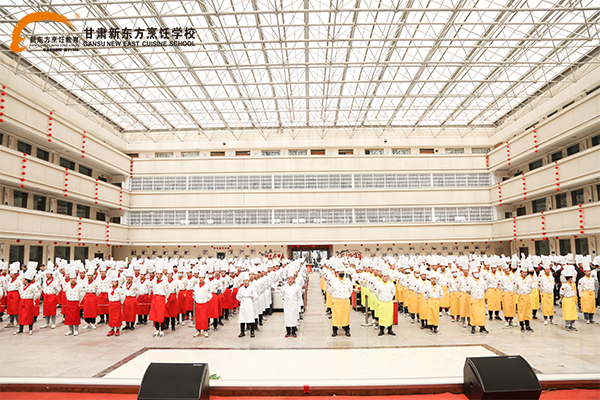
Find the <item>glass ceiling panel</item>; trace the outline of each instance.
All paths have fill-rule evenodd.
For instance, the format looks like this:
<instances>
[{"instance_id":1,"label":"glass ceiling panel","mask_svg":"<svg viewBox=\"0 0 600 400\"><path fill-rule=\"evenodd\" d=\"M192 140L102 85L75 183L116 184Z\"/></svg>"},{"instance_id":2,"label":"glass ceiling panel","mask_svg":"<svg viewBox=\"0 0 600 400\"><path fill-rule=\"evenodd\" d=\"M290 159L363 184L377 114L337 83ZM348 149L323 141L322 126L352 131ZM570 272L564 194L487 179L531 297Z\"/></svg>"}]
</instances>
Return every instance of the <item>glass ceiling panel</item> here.
<instances>
[{"instance_id":1,"label":"glass ceiling panel","mask_svg":"<svg viewBox=\"0 0 600 400\"><path fill-rule=\"evenodd\" d=\"M21 0L2 0L0 7L3 17L0 33L4 53L18 61L19 74L45 73L62 87L56 89L77 96L118 126L124 133L143 130L152 135L187 128L246 130L253 128L375 125L495 125L552 80L564 78L561 73L578 68L583 57L600 48L600 5L594 0L582 0L563 8L554 2L535 0L514 5L508 1L468 0L458 9L454 2L425 0L339 1L309 0L307 9L303 0L266 1L206 0L156 0L91 3L76 0L43 5L33 2L25 6ZM115 30L142 36L135 45L79 45L79 51L49 51L52 43L38 43L17 54L8 51L15 22L35 11L53 11L66 16L76 27L43 21L28 25L23 34L27 39L57 36L77 36L79 40L94 39L103 30ZM171 46L168 41L188 39L193 46ZM141 44L145 40L166 40L164 45ZM150 39L153 29L158 39Z\"/></svg>"}]
</instances>

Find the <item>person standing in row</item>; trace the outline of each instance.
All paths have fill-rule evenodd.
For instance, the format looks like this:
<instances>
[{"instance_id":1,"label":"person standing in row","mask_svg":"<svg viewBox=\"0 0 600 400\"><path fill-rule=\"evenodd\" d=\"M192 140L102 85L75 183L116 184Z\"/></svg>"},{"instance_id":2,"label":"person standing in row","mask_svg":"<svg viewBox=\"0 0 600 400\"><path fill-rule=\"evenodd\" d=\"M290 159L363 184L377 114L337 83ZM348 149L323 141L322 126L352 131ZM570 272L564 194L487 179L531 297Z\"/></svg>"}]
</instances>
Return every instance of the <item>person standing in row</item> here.
<instances>
[{"instance_id":1,"label":"person standing in row","mask_svg":"<svg viewBox=\"0 0 600 400\"><path fill-rule=\"evenodd\" d=\"M556 325L557 324L554 320L554 297L555 279L552 273L550 261L547 257L542 258L544 271L540 277L540 281L541 303L542 313L544 320L544 325L548 325L548 323Z\"/></svg>"},{"instance_id":2,"label":"person standing in row","mask_svg":"<svg viewBox=\"0 0 600 400\"><path fill-rule=\"evenodd\" d=\"M528 273L529 268L532 268L530 260L526 259L521 260L520 276L515 278L518 313L518 318L522 332L527 331L534 332L530 325L530 322L532 318L531 294L534 282L532 277Z\"/></svg>"},{"instance_id":3,"label":"person standing in row","mask_svg":"<svg viewBox=\"0 0 600 400\"><path fill-rule=\"evenodd\" d=\"M138 286L137 282L134 282L134 272L130 267L126 272L126 280L123 286L122 286L124 298L123 305L122 318L126 325L123 330L135 330L136 311L138 291Z\"/></svg>"},{"instance_id":4,"label":"person standing in row","mask_svg":"<svg viewBox=\"0 0 600 400\"><path fill-rule=\"evenodd\" d=\"M78 332L80 323L80 309L79 305L85 294L77 280L77 274L74 268L72 266L68 274L69 280L64 283L63 288L66 301L64 306L65 310L64 311L65 319L64 323L69 327L69 331L64 336L78 336Z\"/></svg>"},{"instance_id":5,"label":"person standing in row","mask_svg":"<svg viewBox=\"0 0 600 400\"><path fill-rule=\"evenodd\" d=\"M564 268L564 277L566 281L562 284L559 293L561 298L563 319L565 322L565 329L568 331L577 331L574 325L575 321L578 320L577 309L577 292L574 280L575 273L575 269L573 265L566 265Z\"/></svg>"},{"instance_id":6,"label":"person standing in row","mask_svg":"<svg viewBox=\"0 0 600 400\"><path fill-rule=\"evenodd\" d=\"M18 325L18 317L20 302L19 289L22 283L22 279L19 275L20 263L17 261L9 265L9 276L6 282L6 287L5 285L7 299L6 310L9 319L9 323L4 328L9 328Z\"/></svg>"},{"instance_id":7,"label":"person standing in row","mask_svg":"<svg viewBox=\"0 0 600 400\"><path fill-rule=\"evenodd\" d=\"M594 314L596 309L595 294L595 283L591 276L591 269L588 261L583 259L583 270L585 275L578 281L578 291L580 298L581 311L583 312L586 324L597 323L599 322L593 320Z\"/></svg>"},{"instance_id":8,"label":"person standing in row","mask_svg":"<svg viewBox=\"0 0 600 400\"><path fill-rule=\"evenodd\" d=\"M149 316L149 319L154 322L155 332L153 336L156 337L164 337L163 326L165 319L165 314L168 295L170 294L168 284L164 278L163 280L163 267L162 263L156 266L155 280L152 284L152 290L153 294L152 303Z\"/></svg>"},{"instance_id":9,"label":"person standing in row","mask_svg":"<svg viewBox=\"0 0 600 400\"><path fill-rule=\"evenodd\" d=\"M81 281L82 289L84 293L83 304L83 313L84 321L88 324L82 328L84 329L96 329L95 323L98 312L98 300L99 288L96 280L94 280L94 266L88 263L87 278Z\"/></svg>"},{"instance_id":10,"label":"person standing in row","mask_svg":"<svg viewBox=\"0 0 600 400\"><path fill-rule=\"evenodd\" d=\"M35 277L37 262L30 262L27 269L23 275L23 282L19 289L20 300L19 309L19 320L18 318L19 327L18 331L14 332L15 336L17 334L23 333L24 326L29 326L29 335L33 335L34 311L34 301L40 297L41 293L41 289L35 279Z\"/></svg>"},{"instance_id":11,"label":"person standing in row","mask_svg":"<svg viewBox=\"0 0 600 400\"><path fill-rule=\"evenodd\" d=\"M287 282L281 287L281 294L283 302L284 322L286 329L286 338L291 337L289 336L297 337L297 330L300 306L300 303L302 299L302 291L300 286L295 281L295 275L291 271L287 278Z\"/></svg>"},{"instance_id":12,"label":"person standing in row","mask_svg":"<svg viewBox=\"0 0 600 400\"><path fill-rule=\"evenodd\" d=\"M49 262L48 266L45 272L46 278L42 285L43 307L43 315L46 321L44 325L40 326L41 329L48 327L52 322L51 329L55 329L56 325L57 306L58 298L60 291L60 286L59 279L55 278L53 272L53 265Z\"/></svg>"},{"instance_id":13,"label":"person standing in row","mask_svg":"<svg viewBox=\"0 0 600 400\"><path fill-rule=\"evenodd\" d=\"M332 302L332 336L335 337L340 326L344 329L346 336L351 336L350 331L349 317L350 311L350 297L352 293L353 286L351 281L347 278L345 278L344 269L341 261L337 260L336 271L339 277L331 279L330 287Z\"/></svg>"},{"instance_id":14,"label":"person standing in row","mask_svg":"<svg viewBox=\"0 0 600 400\"><path fill-rule=\"evenodd\" d=\"M486 281L480 275L478 262L476 261L471 262L472 275L469 279L468 289L470 297L469 306L469 310L471 330L472 335L476 333L476 327L480 327L480 332L487 334L489 333L485 326L486 317L485 306L485 296L487 288Z\"/></svg>"},{"instance_id":15,"label":"person standing in row","mask_svg":"<svg viewBox=\"0 0 600 400\"><path fill-rule=\"evenodd\" d=\"M428 308L428 314L427 318L430 329L429 335L439 334L438 328L439 324L439 315L440 303L445 294L443 288L437 283L438 277L436 273L431 273L430 278L430 283L427 288L424 295L427 302Z\"/></svg>"},{"instance_id":16,"label":"person standing in row","mask_svg":"<svg viewBox=\"0 0 600 400\"><path fill-rule=\"evenodd\" d=\"M197 332L192 336L195 338L201 336L203 331L205 337L209 337L209 311L208 307L209 302L212 298L212 294L210 286L205 283L204 273L201 273L198 277L197 284L195 285L192 293L195 304L194 322ZM188 290L188 296L191 294Z\"/></svg>"},{"instance_id":17,"label":"person standing in row","mask_svg":"<svg viewBox=\"0 0 600 400\"><path fill-rule=\"evenodd\" d=\"M378 300L379 314L379 331L378 336L382 336L386 327L389 335L395 335L392 329L394 312L394 307L393 302L396 292L396 287L393 282L389 278L390 272L388 266L384 264L382 267L382 279L375 282L374 287L374 293Z\"/></svg>"},{"instance_id":18,"label":"person standing in row","mask_svg":"<svg viewBox=\"0 0 600 400\"><path fill-rule=\"evenodd\" d=\"M254 287L250 286L250 280L248 275L245 275L243 279L243 286L238 291L236 298L240 303L238 315L238 322L240 325L240 334L237 336L241 338L245 336L245 328L250 328L250 335L253 339L255 336L255 321L254 302L258 299L258 295Z\"/></svg>"},{"instance_id":19,"label":"person standing in row","mask_svg":"<svg viewBox=\"0 0 600 400\"><path fill-rule=\"evenodd\" d=\"M108 295L109 306L108 309L108 325L110 329L106 336L119 336L122 323L122 305L125 298L123 288L119 287L119 278L116 271L112 271L110 278L111 285L111 289Z\"/></svg>"}]
</instances>

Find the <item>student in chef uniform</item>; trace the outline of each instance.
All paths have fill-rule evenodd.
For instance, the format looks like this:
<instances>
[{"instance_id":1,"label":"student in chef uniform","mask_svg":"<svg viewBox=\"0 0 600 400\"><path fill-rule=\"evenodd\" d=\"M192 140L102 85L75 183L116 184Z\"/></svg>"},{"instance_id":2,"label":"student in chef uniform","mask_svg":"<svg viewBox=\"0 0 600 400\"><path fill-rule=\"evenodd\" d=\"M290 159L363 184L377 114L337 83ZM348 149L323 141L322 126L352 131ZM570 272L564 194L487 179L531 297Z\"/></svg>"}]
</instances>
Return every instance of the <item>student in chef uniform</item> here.
<instances>
[{"instance_id":1,"label":"student in chef uniform","mask_svg":"<svg viewBox=\"0 0 600 400\"><path fill-rule=\"evenodd\" d=\"M155 280L152 287L153 294L149 317L150 320L154 322L155 332L153 336L164 337L163 327L166 309L167 299L170 293L169 285L163 275L164 262L161 258L157 263L156 267Z\"/></svg>"},{"instance_id":2,"label":"student in chef uniform","mask_svg":"<svg viewBox=\"0 0 600 400\"><path fill-rule=\"evenodd\" d=\"M11 264L9 268L9 276L5 284L5 289L7 297L7 304L6 308L9 322L4 328L9 328L18 325L18 316L20 304L19 288L22 283L22 278L19 274L20 264L18 261Z\"/></svg>"},{"instance_id":3,"label":"student in chef uniform","mask_svg":"<svg viewBox=\"0 0 600 400\"><path fill-rule=\"evenodd\" d=\"M382 267L382 279L376 281L374 287L373 286L374 293L378 300L379 318L379 331L378 336L382 336L384 333L384 329L387 328L388 335L395 335L392 329L394 313L393 301L396 293L396 287L393 282L389 279L390 271L388 266L385 263Z\"/></svg>"},{"instance_id":4,"label":"student in chef uniform","mask_svg":"<svg viewBox=\"0 0 600 400\"><path fill-rule=\"evenodd\" d=\"M436 272L431 272L429 285L427 287L424 296L427 302L428 312L427 320L430 328L429 334L439 334L438 328L439 324L439 315L440 303L445 294L443 289L437 282L438 276Z\"/></svg>"},{"instance_id":5,"label":"student in chef uniform","mask_svg":"<svg viewBox=\"0 0 600 400\"><path fill-rule=\"evenodd\" d=\"M331 287L332 307L332 336L337 336L338 327L341 326L345 331L345 336L351 336L350 331L350 323L349 319L350 309L350 298L353 286L351 281L347 278L344 277L344 268L341 261L338 258L335 262L335 268L338 276L332 279L330 286Z\"/></svg>"},{"instance_id":6,"label":"student in chef uniform","mask_svg":"<svg viewBox=\"0 0 600 400\"><path fill-rule=\"evenodd\" d=\"M172 331L175 331L176 320L178 316L178 301L177 297L179 288L178 285L178 280L174 277L174 273L173 266L169 265L167 268L167 277L166 281L169 287L169 293L167 297L167 301L165 315L165 323L163 329L167 330L170 322Z\"/></svg>"},{"instance_id":7,"label":"student in chef uniform","mask_svg":"<svg viewBox=\"0 0 600 400\"><path fill-rule=\"evenodd\" d=\"M239 288L237 295L237 299L240 303L238 315L238 322L240 325L240 329L241 333L237 337L245 337L245 327L249 328L251 333L250 336L255 338L255 321L254 302L257 300L258 296L254 287L250 286L250 279L247 273L243 276L243 286Z\"/></svg>"},{"instance_id":8,"label":"student in chef uniform","mask_svg":"<svg viewBox=\"0 0 600 400\"><path fill-rule=\"evenodd\" d=\"M544 325L548 325L549 322L556 325L557 323L553 320L554 312L554 298L555 278L553 276L549 258L543 255L542 260L544 270L540 277L541 306L544 319Z\"/></svg>"},{"instance_id":9,"label":"student in chef uniform","mask_svg":"<svg viewBox=\"0 0 600 400\"><path fill-rule=\"evenodd\" d=\"M490 270L486 277L481 278L485 280L487 289L486 296L487 294L487 308L490 321L494 318L497 320L502 320L499 315L501 308L501 296L500 287L502 274L498 270L498 260L494 258L489 260Z\"/></svg>"},{"instance_id":10,"label":"student in chef uniform","mask_svg":"<svg viewBox=\"0 0 600 400\"><path fill-rule=\"evenodd\" d=\"M41 296L41 289L35 280L37 262L30 262L27 269L23 275L22 285L19 288L20 301L19 308L19 330L13 333L18 334L23 333L23 329L25 325L29 325L29 335L33 334L33 329L34 301Z\"/></svg>"},{"instance_id":11,"label":"student in chef uniform","mask_svg":"<svg viewBox=\"0 0 600 400\"><path fill-rule=\"evenodd\" d=\"M134 330L135 328L137 298L139 285L134 279L135 272L131 267L126 270L126 280L122 287L124 296L122 318L126 325L122 330Z\"/></svg>"},{"instance_id":12,"label":"student in chef uniform","mask_svg":"<svg viewBox=\"0 0 600 400\"><path fill-rule=\"evenodd\" d=\"M530 325L530 321L532 317L531 294L533 286L533 278L528 273L529 268L532 268L530 260L526 259L522 259L521 262L520 275L515 278L516 289L515 292L517 296L518 317L522 332L527 331L534 332Z\"/></svg>"},{"instance_id":13,"label":"student in chef uniform","mask_svg":"<svg viewBox=\"0 0 600 400\"><path fill-rule=\"evenodd\" d=\"M64 335L67 336L72 335L77 337L80 323L80 311L79 302L83 299L84 295L81 284L79 282L78 284L77 273L72 265L70 267L67 274L70 279L63 284L63 290L65 294L66 304L65 302L64 309L65 319L64 323L69 327L69 331Z\"/></svg>"},{"instance_id":14,"label":"student in chef uniform","mask_svg":"<svg viewBox=\"0 0 600 400\"><path fill-rule=\"evenodd\" d=\"M424 297L426 291L429 284L427 280L428 271L426 266L422 265L420 269L420 276L417 282L417 289L416 291L418 299L418 317L421 323L421 329L428 329L428 322L427 318L428 312L428 307L427 302Z\"/></svg>"},{"instance_id":15,"label":"student in chef uniform","mask_svg":"<svg viewBox=\"0 0 600 400\"><path fill-rule=\"evenodd\" d=\"M561 286L559 293L561 298L563 319L565 322L565 329L568 331L577 331L577 328L575 328L574 323L578 318L577 309L577 292L574 277L576 274L574 265L565 265L563 273L566 281Z\"/></svg>"},{"instance_id":16,"label":"student in chef uniform","mask_svg":"<svg viewBox=\"0 0 600 400\"><path fill-rule=\"evenodd\" d=\"M583 313L586 324L594 323L597 324L598 322L593 320L596 307L595 298L595 283L591 276L591 270L588 259L583 259L583 270L585 275L578 281L578 291L580 298L580 306Z\"/></svg>"},{"instance_id":17,"label":"student in chef uniform","mask_svg":"<svg viewBox=\"0 0 600 400\"><path fill-rule=\"evenodd\" d=\"M440 311L442 311L449 315L450 305L449 283L448 283L450 276L448 268L448 259L445 257L441 257L439 261L440 261L440 267L437 272L436 279L437 284L442 288L444 295L440 300Z\"/></svg>"},{"instance_id":18,"label":"student in chef uniform","mask_svg":"<svg viewBox=\"0 0 600 400\"><path fill-rule=\"evenodd\" d=\"M505 320L505 326L516 326L513 322L513 320L516 315L516 296L515 292L516 288L514 277L507 263L503 260L501 260L503 268L503 274L501 278L502 306L503 313Z\"/></svg>"},{"instance_id":19,"label":"student in chef uniform","mask_svg":"<svg viewBox=\"0 0 600 400\"><path fill-rule=\"evenodd\" d=\"M150 281L147 276L146 271L146 266L141 264L140 269L140 275L137 283L138 295L136 301L136 312L138 320L138 325L142 324L146 326L148 319L148 315L150 307Z\"/></svg>"},{"instance_id":20,"label":"student in chef uniform","mask_svg":"<svg viewBox=\"0 0 600 400\"><path fill-rule=\"evenodd\" d=\"M463 328L466 328L470 323L469 319L470 317L470 312L469 308L470 302L470 291L469 284L470 280L469 271L469 266L468 259L464 258L459 259L461 264L462 274L458 278L458 290L460 294L460 314L461 320L463 324Z\"/></svg>"},{"instance_id":21,"label":"student in chef uniform","mask_svg":"<svg viewBox=\"0 0 600 400\"><path fill-rule=\"evenodd\" d=\"M209 337L209 327L208 304L212 297L211 287L205 282L205 270L202 270L199 274L196 285L194 287L192 294L195 305L194 324L197 331L193 336L194 338L201 336L203 331L205 337Z\"/></svg>"},{"instance_id":22,"label":"student in chef uniform","mask_svg":"<svg viewBox=\"0 0 600 400\"><path fill-rule=\"evenodd\" d=\"M6 303L7 299L5 287L8 276L7 274L8 270L8 262L4 262L0 261L0 321L3 321L3 316L6 310Z\"/></svg>"},{"instance_id":23,"label":"student in chef uniform","mask_svg":"<svg viewBox=\"0 0 600 400\"><path fill-rule=\"evenodd\" d=\"M297 330L300 306L300 304L302 297L302 291L300 286L295 281L295 275L291 270L287 278L287 282L281 287L281 294L283 302L284 322L286 329L286 338L291 337L289 336L297 337Z\"/></svg>"},{"instance_id":24,"label":"student in chef uniform","mask_svg":"<svg viewBox=\"0 0 600 400\"><path fill-rule=\"evenodd\" d=\"M90 328L95 330L96 328L95 324L98 313L98 297L99 290L97 282L94 278L95 273L93 264L87 262L87 278L81 282L83 292L84 292L83 304L84 320L88 324L82 328L86 329Z\"/></svg>"},{"instance_id":25,"label":"student in chef uniform","mask_svg":"<svg viewBox=\"0 0 600 400\"><path fill-rule=\"evenodd\" d=\"M107 276L107 269L105 261L100 261L99 268L99 275L96 279L99 291L98 298L98 313L100 317L99 325L105 322L105 316L107 319L108 311L108 293L111 288L111 284Z\"/></svg>"},{"instance_id":26,"label":"student in chef uniform","mask_svg":"<svg viewBox=\"0 0 600 400\"><path fill-rule=\"evenodd\" d=\"M50 323L52 321L51 329L55 329L57 310L57 303L61 285L58 278L54 277L53 265L50 261L45 271L46 278L43 283L42 287L43 305L43 315L47 322L39 328L41 329L46 328Z\"/></svg>"},{"instance_id":27,"label":"student in chef uniform","mask_svg":"<svg viewBox=\"0 0 600 400\"><path fill-rule=\"evenodd\" d=\"M451 272L451 277L448 281L448 287L450 298L450 308L451 322L460 322L460 298L459 283L458 279L459 275L459 271L457 267L452 263Z\"/></svg>"},{"instance_id":28,"label":"student in chef uniform","mask_svg":"<svg viewBox=\"0 0 600 400\"><path fill-rule=\"evenodd\" d=\"M122 306L125 296L123 288L119 287L119 277L117 271L111 271L110 282L111 280L111 288L108 294L109 305L108 310L108 325L110 329L106 336L119 336L122 323Z\"/></svg>"},{"instance_id":29,"label":"student in chef uniform","mask_svg":"<svg viewBox=\"0 0 600 400\"><path fill-rule=\"evenodd\" d=\"M480 327L480 332L485 333L489 333L485 327L486 308L485 307L485 295L487 288L486 280L482 276L481 278L478 265L480 263L474 260L471 264L471 268L472 274L469 280L468 288L470 297L469 306L471 333L475 335L476 327Z\"/></svg>"},{"instance_id":30,"label":"student in chef uniform","mask_svg":"<svg viewBox=\"0 0 600 400\"><path fill-rule=\"evenodd\" d=\"M532 264L528 271L529 276L533 279L532 286L531 296L532 314L532 319L538 319L537 313L540 308L540 293L539 288L540 286L539 277L536 272L536 270L539 266L540 258L536 256L530 260L531 264Z\"/></svg>"},{"instance_id":31,"label":"student in chef uniform","mask_svg":"<svg viewBox=\"0 0 600 400\"><path fill-rule=\"evenodd\" d=\"M192 275L190 265L184 261L180 260L182 263L181 267L182 275L178 282L178 286L179 291L178 296L178 321L183 327L185 324L185 320L187 319L188 287L188 283L189 279ZM188 296L193 296L192 290L190 291Z\"/></svg>"}]
</instances>

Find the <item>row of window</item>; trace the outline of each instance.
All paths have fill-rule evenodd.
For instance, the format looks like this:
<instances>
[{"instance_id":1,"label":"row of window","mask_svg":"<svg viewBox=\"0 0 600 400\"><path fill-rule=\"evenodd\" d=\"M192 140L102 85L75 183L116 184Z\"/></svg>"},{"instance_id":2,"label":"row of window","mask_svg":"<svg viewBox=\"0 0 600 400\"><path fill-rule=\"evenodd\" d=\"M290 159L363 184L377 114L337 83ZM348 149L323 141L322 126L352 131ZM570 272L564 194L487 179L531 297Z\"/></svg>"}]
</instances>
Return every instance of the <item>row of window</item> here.
<instances>
[{"instance_id":1,"label":"row of window","mask_svg":"<svg viewBox=\"0 0 600 400\"><path fill-rule=\"evenodd\" d=\"M297 224L387 224L441 222L468 222L493 221L492 207L419 207L417 208L351 208L329 209L248 209L226 210L156 210L132 211L127 214L127 225L262 225Z\"/></svg>"},{"instance_id":2,"label":"row of window","mask_svg":"<svg viewBox=\"0 0 600 400\"><path fill-rule=\"evenodd\" d=\"M54 246L54 256L63 259L70 260L72 259L79 260L83 262L87 259L89 259L89 248L86 246L80 246L74 247L74 257L71 258L71 248L68 246ZM25 245L10 245L9 262L12 263L17 261L25 265ZM34 261L40 263L45 263L43 246L31 245L29 248L29 256L28 261Z\"/></svg>"},{"instance_id":3,"label":"row of window","mask_svg":"<svg viewBox=\"0 0 600 400\"><path fill-rule=\"evenodd\" d=\"M298 190L311 189L355 189L388 188L472 187L489 187L492 183L492 176L488 173L423 173L419 174L318 174L272 175L224 175L220 176L208 175L154 177L133 177L130 181L130 191L185 191L204 190L208 191L221 190L279 190L294 189Z\"/></svg>"},{"instance_id":4,"label":"row of window","mask_svg":"<svg viewBox=\"0 0 600 400\"><path fill-rule=\"evenodd\" d=\"M91 208L87 206L59 199L56 202L56 213L64 215L73 216L73 211L75 207L75 216L77 217L89 219L91 218ZM33 200L32 209L40 211L45 211L54 212L50 205L50 201L47 197L35 194L33 194ZM14 190L13 199L13 207L29 208L29 198L32 194L30 193ZM95 220L102 221L106 221L106 214L98 210L95 214ZM120 217L111 217L109 222L120 223Z\"/></svg>"},{"instance_id":5,"label":"row of window","mask_svg":"<svg viewBox=\"0 0 600 400\"><path fill-rule=\"evenodd\" d=\"M552 200L554 200L555 208L559 209L575 205L587 203L586 201L583 188L565 192L559 193L553 196L555 198L542 198L531 201L531 212L536 213L543 212L552 208L547 205L552 204ZM527 215L527 207L523 206L516 209L516 215L519 216ZM597 198L600 199L600 185L596 185L595 187ZM512 212L505 212L505 218L512 218ZM589 199L587 200L591 201L594 199Z\"/></svg>"},{"instance_id":6,"label":"row of window","mask_svg":"<svg viewBox=\"0 0 600 400\"><path fill-rule=\"evenodd\" d=\"M34 149L32 145L26 142L19 140L17 140L16 150L22 153L34 156L39 159L49 162L53 162L50 159L50 152L38 147ZM70 170L78 172L89 177L92 177L93 173L92 169L80 164L78 164L61 156L59 158L59 165ZM106 178L100 175L97 177L99 181L108 182ZM4 139L4 134L0 134L0 144L2 144ZM122 183L112 183L120 188Z\"/></svg>"},{"instance_id":7,"label":"row of window","mask_svg":"<svg viewBox=\"0 0 600 400\"><path fill-rule=\"evenodd\" d=\"M326 155L326 149L292 149L287 151L287 155L292 156ZM411 148L394 148L386 154L399 155L406 155L411 154ZM264 157L286 155L280 150L263 150L259 153ZM384 155L384 149L379 148L375 149L364 149L364 155ZM464 148L445 148L445 154L465 154ZM258 155L258 151L253 154L251 150L235 150L235 156L245 156ZM156 158L171 158L175 156L175 152L157 152L154 154ZM200 157L200 151L181 152L181 157ZM338 149L338 155L355 155L355 149ZM418 154L434 154L438 151L432 148L420 148ZM472 154L485 154L489 152L489 148L472 148ZM211 151L209 156L217 157L226 155L226 151ZM139 157L139 154L127 154L131 157Z\"/></svg>"},{"instance_id":8,"label":"row of window","mask_svg":"<svg viewBox=\"0 0 600 400\"><path fill-rule=\"evenodd\" d=\"M550 162L554 162L578 153L582 150L579 142L566 148L550 154L549 158ZM529 164L529 171L531 171L541 167L544 165L544 157L530 163ZM600 135L596 135L590 139L592 147L596 146L600 144ZM517 176L523 173L519 171L513 176Z\"/></svg>"}]
</instances>

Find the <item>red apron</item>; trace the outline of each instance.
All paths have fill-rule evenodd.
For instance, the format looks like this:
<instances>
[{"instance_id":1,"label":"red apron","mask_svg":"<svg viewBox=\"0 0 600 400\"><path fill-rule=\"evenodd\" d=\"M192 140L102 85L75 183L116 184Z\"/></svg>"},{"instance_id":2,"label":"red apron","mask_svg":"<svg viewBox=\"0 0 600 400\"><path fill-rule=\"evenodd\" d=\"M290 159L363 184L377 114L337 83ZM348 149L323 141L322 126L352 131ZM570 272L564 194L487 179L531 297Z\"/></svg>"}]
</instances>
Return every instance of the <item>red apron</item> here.
<instances>
[{"instance_id":1,"label":"red apron","mask_svg":"<svg viewBox=\"0 0 600 400\"><path fill-rule=\"evenodd\" d=\"M224 293L223 300L223 307L224 309L228 309L230 310L234 308L233 306L233 302L232 293L231 289L227 288Z\"/></svg>"},{"instance_id":2,"label":"red apron","mask_svg":"<svg viewBox=\"0 0 600 400\"><path fill-rule=\"evenodd\" d=\"M136 310L136 314L139 315L146 315L149 313L150 301L150 297L147 293L142 295L138 295L137 299Z\"/></svg>"},{"instance_id":3,"label":"red apron","mask_svg":"<svg viewBox=\"0 0 600 400\"><path fill-rule=\"evenodd\" d=\"M218 304L218 300L217 296L214 292L212 295L211 301L210 299L208 303L207 302L209 310L208 313L209 318L217 318L219 317Z\"/></svg>"},{"instance_id":4,"label":"red apron","mask_svg":"<svg viewBox=\"0 0 600 400\"><path fill-rule=\"evenodd\" d=\"M122 306L120 301L110 301L108 307L108 324L110 328L115 328L119 329L122 324L122 315L121 310Z\"/></svg>"},{"instance_id":5,"label":"red apron","mask_svg":"<svg viewBox=\"0 0 600 400\"><path fill-rule=\"evenodd\" d=\"M233 298L233 308L235 308L239 307L240 303L237 299L237 294L239 290L239 286L238 288L234 288L232 296Z\"/></svg>"},{"instance_id":6,"label":"red apron","mask_svg":"<svg viewBox=\"0 0 600 400\"><path fill-rule=\"evenodd\" d=\"M98 296L97 300L98 302L98 314L103 315L109 314L108 313L108 304L109 306L108 293L106 292L101 292Z\"/></svg>"},{"instance_id":7,"label":"red apron","mask_svg":"<svg viewBox=\"0 0 600 400\"><path fill-rule=\"evenodd\" d=\"M209 310L209 303L196 303L195 321L195 325L197 330L209 330L209 318L208 314Z\"/></svg>"},{"instance_id":8,"label":"red apron","mask_svg":"<svg viewBox=\"0 0 600 400\"><path fill-rule=\"evenodd\" d=\"M72 325L80 325L80 316L79 301L69 301L67 300L66 304L61 308L64 310L65 318L65 325L69 326Z\"/></svg>"},{"instance_id":9,"label":"red apron","mask_svg":"<svg viewBox=\"0 0 600 400\"><path fill-rule=\"evenodd\" d=\"M7 295L7 315L18 315L20 307L19 302L20 304L20 297L18 289L13 291L9 291Z\"/></svg>"},{"instance_id":10,"label":"red apron","mask_svg":"<svg viewBox=\"0 0 600 400\"><path fill-rule=\"evenodd\" d=\"M49 316L56 316L57 314L57 304L58 296L53 294L44 294L43 309L43 315L44 317Z\"/></svg>"},{"instance_id":11,"label":"red apron","mask_svg":"<svg viewBox=\"0 0 600 400\"><path fill-rule=\"evenodd\" d=\"M189 290L187 295L186 298L186 311L193 311L194 303L193 294L193 290Z\"/></svg>"},{"instance_id":12,"label":"red apron","mask_svg":"<svg viewBox=\"0 0 600 400\"><path fill-rule=\"evenodd\" d=\"M135 322L136 316L136 304L137 302L135 297L131 296L125 298L125 300L123 304L123 321L128 322Z\"/></svg>"},{"instance_id":13,"label":"red apron","mask_svg":"<svg viewBox=\"0 0 600 400\"><path fill-rule=\"evenodd\" d=\"M39 316L40 310L40 300L39 298L34 300L34 305L33 312L35 317Z\"/></svg>"},{"instance_id":14,"label":"red apron","mask_svg":"<svg viewBox=\"0 0 600 400\"><path fill-rule=\"evenodd\" d=\"M149 320L156 322L163 323L165 319L166 304L165 303L165 296L161 295L154 295L153 298L151 307L149 315Z\"/></svg>"},{"instance_id":15,"label":"red apron","mask_svg":"<svg viewBox=\"0 0 600 400\"><path fill-rule=\"evenodd\" d=\"M98 314L98 299L96 293L86 293L82 301L84 312L84 318L96 318Z\"/></svg>"},{"instance_id":16,"label":"red apron","mask_svg":"<svg viewBox=\"0 0 600 400\"><path fill-rule=\"evenodd\" d=\"M0 298L0 313L4 313L6 310L7 298L6 294L3 294Z\"/></svg>"},{"instance_id":17,"label":"red apron","mask_svg":"<svg viewBox=\"0 0 600 400\"><path fill-rule=\"evenodd\" d=\"M178 316L178 303L177 296L175 293L171 293L168 298L168 302L166 305L166 315L164 315L168 318L174 318Z\"/></svg>"},{"instance_id":18,"label":"red apron","mask_svg":"<svg viewBox=\"0 0 600 400\"><path fill-rule=\"evenodd\" d=\"M218 302L218 309L219 317L223 316L223 308L224 294L222 293L217 296Z\"/></svg>"},{"instance_id":19,"label":"red apron","mask_svg":"<svg viewBox=\"0 0 600 400\"><path fill-rule=\"evenodd\" d=\"M34 304L33 299L21 299L20 303L19 314L19 325L29 325L33 324Z\"/></svg>"},{"instance_id":20,"label":"red apron","mask_svg":"<svg viewBox=\"0 0 600 400\"><path fill-rule=\"evenodd\" d=\"M181 314L185 314L186 312L187 294L187 290L182 290L179 292L178 303L178 313Z\"/></svg>"}]
</instances>

